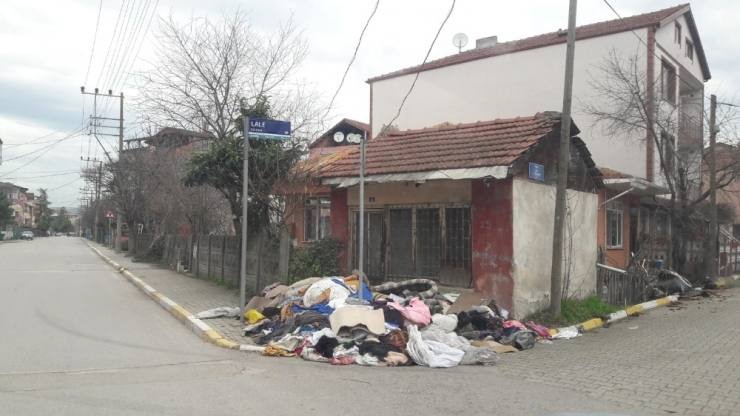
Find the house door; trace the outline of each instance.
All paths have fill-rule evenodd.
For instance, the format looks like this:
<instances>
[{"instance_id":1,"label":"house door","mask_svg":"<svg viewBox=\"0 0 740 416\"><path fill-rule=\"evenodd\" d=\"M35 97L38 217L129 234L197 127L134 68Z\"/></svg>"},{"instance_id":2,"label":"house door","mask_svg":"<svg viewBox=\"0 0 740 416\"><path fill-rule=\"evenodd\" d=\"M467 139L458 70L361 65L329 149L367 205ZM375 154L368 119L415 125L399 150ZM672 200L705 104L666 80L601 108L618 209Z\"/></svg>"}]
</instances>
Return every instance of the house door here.
<instances>
[{"instance_id":1,"label":"house door","mask_svg":"<svg viewBox=\"0 0 740 416\"><path fill-rule=\"evenodd\" d=\"M383 234L383 215L382 211L366 211L364 225L365 229L363 266L365 274L371 279L376 280L383 280L383 258L382 254ZM353 268L359 268L359 258L358 254L359 246L359 223L360 215L356 210L354 214L353 235Z\"/></svg>"}]
</instances>

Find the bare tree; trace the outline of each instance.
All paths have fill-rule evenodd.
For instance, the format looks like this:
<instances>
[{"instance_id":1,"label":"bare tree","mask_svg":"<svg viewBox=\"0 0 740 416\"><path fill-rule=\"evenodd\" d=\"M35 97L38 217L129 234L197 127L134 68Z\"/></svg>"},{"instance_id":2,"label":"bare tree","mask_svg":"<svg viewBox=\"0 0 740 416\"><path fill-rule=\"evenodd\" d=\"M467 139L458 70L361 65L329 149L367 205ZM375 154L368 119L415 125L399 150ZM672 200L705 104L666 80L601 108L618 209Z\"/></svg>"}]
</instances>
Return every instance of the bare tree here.
<instances>
[{"instance_id":1,"label":"bare tree","mask_svg":"<svg viewBox=\"0 0 740 416\"><path fill-rule=\"evenodd\" d=\"M151 62L151 69L137 74L136 80L139 95L135 100L140 117L144 123L160 127L177 127L189 130L199 131L204 128L214 134L217 141L232 137L242 100L253 103L259 97L269 97L273 107L273 116L293 122L293 135L304 140L314 137L320 126L318 120L322 111L321 96L311 84L296 76L308 53L308 45L292 16L280 27L277 33L267 35L253 28L247 14L241 10L218 21L212 21L206 18L195 18L182 24L172 17L160 19L155 61Z\"/></svg>"},{"instance_id":2,"label":"bare tree","mask_svg":"<svg viewBox=\"0 0 740 416\"><path fill-rule=\"evenodd\" d=\"M710 191L702 187L705 151L703 147L701 126L705 111L702 98L703 90L693 100L675 99L679 91L679 79L666 80L668 92L664 91L660 79L650 79L643 63L647 61L644 56L612 50L589 76L589 82L596 94L580 104L581 111L593 117L595 131L607 138L636 145L653 147L656 151L659 163L659 174L656 182L668 190L665 198L655 198L655 203L669 213L673 227L668 242L668 266L682 273L687 259L688 244L697 233L704 235L706 221L702 213ZM740 170L740 157L736 154L718 167L717 182L718 189L724 188L739 176ZM729 110L718 120L718 125L727 126L728 133L736 128L737 112ZM736 144L738 136L725 136L725 141ZM663 98L671 92L674 97L674 104ZM694 125L694 134L685 134Z\"/></svg>"}]
</instances>

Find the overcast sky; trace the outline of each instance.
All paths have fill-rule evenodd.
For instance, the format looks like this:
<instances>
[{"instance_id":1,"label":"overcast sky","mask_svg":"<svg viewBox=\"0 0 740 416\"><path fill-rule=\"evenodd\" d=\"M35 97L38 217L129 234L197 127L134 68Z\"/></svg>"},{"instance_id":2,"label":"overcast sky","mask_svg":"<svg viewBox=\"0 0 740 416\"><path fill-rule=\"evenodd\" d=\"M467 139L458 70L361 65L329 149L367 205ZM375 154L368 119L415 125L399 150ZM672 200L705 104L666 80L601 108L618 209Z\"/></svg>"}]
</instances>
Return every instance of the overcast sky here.
<instances>
[{"instance_id":1,"label":"overcast sky","mask_svg":"<svg viewBox=\"0 0 740 416\"><path fill-rule=\"evenodd\" d=\"M0 171L0 181L11 181L35 191L39 187L49 188L53 206L76 206L83 181L79 179L80 157L103 159L102 147L87 135L72 136L53 147L48 147L77 129L92 110L90 98L84 100L78 88L85 83L89 92L95 87L132 97L136 91L123 83L126 75L120 70L119 83L113 82L117 68L128 65L134 71L153 58L152 49L158 16L172 15L184 21L192 16L217 19L238 9L249 11L254 27L270 34L293 12L309 43L310 54L300 73L301 77L316 83L328 101L334 93L354 50L360 33L375 4L375 0L288 0L254 1L207 0L103 0L97 36L94 36L100 0L3 0L0 6L0 137L5 143ZM434 36L451 5L451 0L382 0L365 36L357 57L337 98L334 119L345 117L365 121L369 119L369 87L365 82L368 78L421 63ZM495 0L458 0L454 10L433 49L430 60L457 52L451 41L455 33L464 32L470 40L465 50L474 47L475 39L496 35L501 42L567 28L568 0L507 1ZM713 77L706 87L707 92L733 97L740 87L740 77L736 76L740 57L739 38L734 35L740 10L740 2L728 0L704 0L693 4L693 11ZM153 12L156 3L155 17L145 37L148 16L140 18L140 31L135 31L135 20L131 18L127 37L138 34L142 46L136 60L137 43L132 42L127 54L124 48L109 48L121 6L135 17ZM622 17L674 6L678 2L667 0L610 0ZM580 0L577 25L615 19L614 13L601 0ZM126 123L127 137L135 134L137 126ZM111 137L105 145L110 152L117 139ZM95 46L88 75L88 65L94 40ZM110 109L117 111L117 102L110 102ZM133 119L127 107L125 119Z\"/></svg>"}]
</instances>

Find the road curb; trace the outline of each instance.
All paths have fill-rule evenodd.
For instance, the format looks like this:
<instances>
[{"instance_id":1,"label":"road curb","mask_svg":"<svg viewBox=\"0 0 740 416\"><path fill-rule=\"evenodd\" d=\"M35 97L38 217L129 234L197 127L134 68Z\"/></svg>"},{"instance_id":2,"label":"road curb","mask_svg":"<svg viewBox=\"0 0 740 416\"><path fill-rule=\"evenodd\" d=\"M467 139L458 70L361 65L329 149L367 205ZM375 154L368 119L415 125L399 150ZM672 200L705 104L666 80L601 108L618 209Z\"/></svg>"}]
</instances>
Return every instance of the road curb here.
<instances>
[{"instance_id":1,"label":"road curb","mask_svg":"<svg viewBox=\"0 0 740 416\"><path fill-rule=\"evenodd\" d=\"M551 335L555 336L560 332L575 327L580 332L588 331L602 327L606 324L610 324L630 316L661 306L667 305L678 300L678 296L673 295L632 306L625 309L610 314L608 319L605 321L600 318L595 318L570 327L550 330Z\"/></svg>"},{"instance_id":2,"label":"road curb","mask_svg":"<svg viewBox=\"0 0 740 416\"><path fill-rule=\"evenodd\" d=\"M195 318L193 314L147 284L128 270L106 256L97 248L86 242L87 245L100 256L110 265L156 302L201 339L220 347L245 351L250 351L251 345L241 345L225 338L200 319Z\"/></svg>"}]
</instances>

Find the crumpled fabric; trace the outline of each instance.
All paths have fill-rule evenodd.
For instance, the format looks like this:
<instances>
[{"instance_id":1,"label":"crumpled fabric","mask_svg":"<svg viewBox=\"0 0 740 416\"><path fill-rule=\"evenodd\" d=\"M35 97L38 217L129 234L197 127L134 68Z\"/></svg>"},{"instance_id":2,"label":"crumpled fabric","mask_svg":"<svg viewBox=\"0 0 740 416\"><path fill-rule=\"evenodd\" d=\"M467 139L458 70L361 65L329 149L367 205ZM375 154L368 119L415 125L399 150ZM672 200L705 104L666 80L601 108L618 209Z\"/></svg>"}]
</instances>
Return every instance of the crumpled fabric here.
<instances>
[{"instance_id":1,"label":"crumpled fabric","mask_svg":"<svg viewBox=\"0 0 740 416\"><path fill-rule=\"evenodd\" d=\"M355 364L355 357L344 355L346 356L334 357L329 359L329 363L333 365L350 365Z\"/></svg>"},{"instance_id":2,"label":"crumpled fabric","mask_svg":"<svg viewBox=\"0 0 740 416\"><path fill-rule=\"evenodd\" d=\"M430 324L430 327L437 327L443 330L448 333L452 332L456 329L458 322L457 315L452 314L452 315L435 314L431 316L432 324Z\"/></svg>"},{"instance_id":3,"label":"crumpled fabric","mask_svg":"<svg viewBox=\"0 0 740 416\"><path fill-rule=\"evenodd\" d=\"M310 344L311 345L315 345L318 341L320 339L324 336L330 337L332 338L336 338L336 334L329 328L324 328L322 329L314 332L308 336L306 338Z\"/></svg>"},{"instance_id":4,"label":"crumpled fabric","mask_svg":"<svg viewBox=\"0 0 740 416\"><path fill-rule=\"evenodd\" d=\"M309 307L298 305L292 305L292 309L294 313L299 313L303 311L309 310L313 310L326 315L331 315L335 310L327 304L329 303L319 303Z\"/></svg>"},{"instance_id":5,"label":"crumpled fabric","mask_svg":"<svg viewBox=\"0 0 740 416\"><path fill-rule=\"evenodd\" d=\"M537 324L532 321L528 321L526 324L527 326L541 337L547 340L551 339L552 337L548 328L545 327Z\"/></svg>"},{"instance_id":6,"label":"crumpled fabric","mask_svg":"<svg viewBox=\"0 0 740 416\"><path fill-rule=\"evenodd\" d=\"M301 356L302 358L309 361L320 362L329 362L329 359L324 357L318 352L313 348L306 347L302 349Z\"/></svg>"},{"instance_id":7,"label":"crumpled fabric","mask_svg":"<svg viewBox=\"0 0 740 416\"><path fill-rule=\"evenodd\" d=\"M507 329L508 328L517 328L520 330L527 330L526 326L519 322L520 321L512 320L508 320L503 322L503 328Z\"/></svg>"},{"instance_id":8,"label":"crumpled fabric","mask_svg":"<svg viewBox=\"0 0 740 416\"><path fill-rule=\"evenodd\" d=\"M390 351L386 357L384 361L388 366L399 366L408 365L410 360L408 356L402 353Z\"/></svg>"},{"instance_id":9,"label":"crumpled fabric","mask_svg":"<svg viewBox=\"0 0 740 416\"><path fill-rule=\"evenodd\" d=\"M432 367L450 367L457 366L464 355L463 351L435 341L424 341L416 325L408 325L409 341L407 345L407 352L414 362L420 365Z\"/></svg>"},{"instance_id":10,"label":"crumpled fabric","mask_svg":"<svg viewBox=\"0 0 740 416\"><path fill-rule=\"evenodd\" d=\"M261 321L265 319L265 316L263 315L259 312L255 310L250 310L246 312L245 313L245 317L247 321L251 324L254 324Z\"/></svg>"},{"instance_id":11,"label":"crumpled fabric","mask_svg":"<svg viewBox=\"0 0 740 416\"><path fill-rule=\"evenodd\" d=\"M339 298L349 298L350 292L344 285L340 285L331 278L325 278L314 283L308 288L303 296L303 302L305 306L313 306L321 296L325 290L329 289L331 292L328 301L329 301Z\"/></svg>"},{"instance_id":12,"label":"crumpled fabric","mask_svg":"<svg viewBox=\"0 0 740 416\"><path fill-rule=\"evenodd\" d=\"M295 357L296 354L288 351L276 345L267 345L264 349L261 354L264 356L269 356L290 357Z\"/></svg>"},{"instance_id":13,"label":"crumpled fabric","mask_svg":"<svg viewBox=\"0 0 740 416\"><path fill-rule=\"evenodd\" d=\"M470 346L470 341L464 337L460 336L453 332L449 333L439 329L435 329L427 330L426 328L420 331L422 339L426 341L435 341L463 351L467 350Z\"/></svg>"},{"instance_id":14,"label":"crumpled fabric","mask_svg":"<svg viewBox=\"0 0 740 416\"><path fill-rule=\"evenodd\" d=\"M369 354L359 355L355 357L355 362L360 365L367 366L381 366L385 364L380 361L378 357L372 356L374 355L367 353Z\"/></svg>"},{"instance_id":15,"label":"crumpled fabric","mask_svg":"<svg viewBox=\"0 0 740 416\"><path fill-rule=\"evenodd\" d=\"M559 328L557 334L552 336L552 339L568 339L575 338L581 336L581 335L577 327L571 326L572 327Z\"/></svg>"},{"instance_id":16,"label":"crumpled fabric","mask_svg":"<svg viewBox=\"0 0 740 416\"><path fill-rule=\"evenodd\" d=\"M461 365L481 365L488 366L496 364L500 359L500 355L491 349L484 347L476 347L472 346L466 350L460 362Z\"/></svg>"},{"instance_id":17,"label":"crumpled fabric","mask_svg":"<svg viewBox=\"0 0 740 416\"><path fill-rule=\"evenodd\" d=\"M422 327L429 325L431 322L431 313L428 306L418 298L412 298L409 302L409 306L404 306L394 301L388 301L387 305L392 308L398 310L404 317L408 321Z\"/></svg>"},{"instance_id":18,"label":"crumpled fabric","mask_svg":"<svg viewBox=\"0 0 740 416\"><path fill-rule=\"evenodd\" d=\"M216 308L200 312L194 315L195 318L200 319L209 319L221 317L234 317L238 316L240 312L240 308L238 307L233 308L229 307L218 307Z\"/></svg>"},{"instance_id":19,"label":"crumpled fabric","mask_svg":"<svg viewBox=\"0 0 740 416\"><path fill-rule=\"evenodd\" d=\"M528 349L533 348L536 342L536 337L534 331L528 330L521 330L511 335L500 339L500 343L506 345L511 345L520 350L524 350Z\"/></svg>"}]
</instances>

